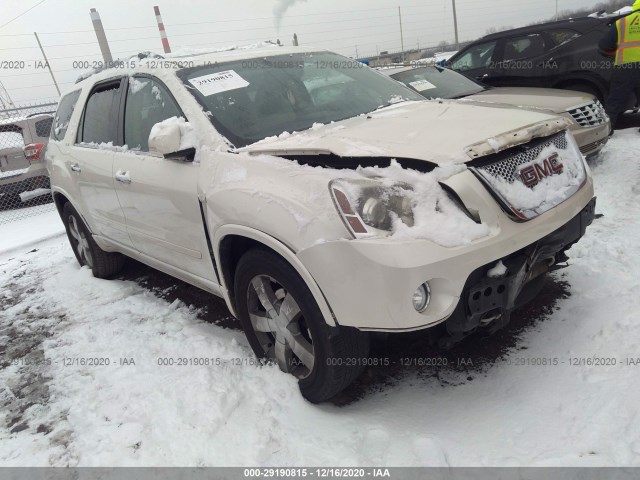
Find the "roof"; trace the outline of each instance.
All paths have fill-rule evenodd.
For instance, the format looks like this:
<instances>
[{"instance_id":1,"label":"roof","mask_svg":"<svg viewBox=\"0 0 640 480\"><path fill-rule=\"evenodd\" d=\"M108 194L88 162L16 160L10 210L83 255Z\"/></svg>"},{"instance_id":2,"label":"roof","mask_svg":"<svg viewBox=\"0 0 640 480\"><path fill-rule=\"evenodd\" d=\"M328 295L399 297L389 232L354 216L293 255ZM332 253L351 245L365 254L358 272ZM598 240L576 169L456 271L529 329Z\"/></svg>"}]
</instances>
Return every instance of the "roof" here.
<instances>
[{"instance_id":1,"label":"roof","mask_svg":"<svg viewBox=\"0 0 640 480\"><path fill-rule=\"evenodd\" d=\"M171 70L178 70L184 68L186 62L191 66L205 65L272 56L327 51L323 48L299 47L278 46L270 43L264 43L241 47L231 47L219 50L196 51L178 54L159 55L151 52L143 52L125 59L120 59L113 62L117 67L111 68L102 68L89 71L79 76L76 83L80 84L90 77L98 73L111 72L118 74L135 72L138 67L142 68L152 64L156 70L160 62L162 69Z\"/></svg>"},{"instance_id":2,"label":"roof","mask_svg":"<svg viewBox=\"0 0 640 480\"><path fill-rule=\"evenodd\" d=\"M569 28L582 30L586 30L607 23L605 19L590 17L580 17L578 18L568 19L531 25L514 29L507 30L490 34L483 37L475 42L487 40L497 39L515 34L522 34L535 33L543 29L552 27L555 28Z\"/></svg>"}]
</instances>

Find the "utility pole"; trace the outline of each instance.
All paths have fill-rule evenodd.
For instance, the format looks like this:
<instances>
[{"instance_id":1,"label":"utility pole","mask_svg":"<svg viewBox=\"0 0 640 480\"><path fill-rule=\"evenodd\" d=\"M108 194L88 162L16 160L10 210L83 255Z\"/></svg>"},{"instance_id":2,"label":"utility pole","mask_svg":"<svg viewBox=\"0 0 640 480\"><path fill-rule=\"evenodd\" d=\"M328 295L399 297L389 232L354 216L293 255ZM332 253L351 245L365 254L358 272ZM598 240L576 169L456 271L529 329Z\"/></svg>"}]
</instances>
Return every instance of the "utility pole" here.
<instances>
[{"instance_id":1,"label":"utility pole","mask_svg":"<svg viewBox=\"0 0 640 480\"><path fill-rule=\"evenodd\" d=\"M299 46L299 42L298 37L296 33L294 33L293 38L293 46Z\"/></svg>"},{"instance_id":2,"label":"utility pole","mask_svg":"<svg viewBox=\"0 0 640 480\"><path fill-rule=\"evenodd\" d=\"M456 1L452 0L453 14L454 25L455 37L455 41L456 49L459 50L459 43L458 24L457 20Z\"/></svg>"},{"instance_id":3,"label":"utility pole","mask_svg":"<svg viewBox=\"0 0 640 480\"><path fill-rule=\"evenodd\" d=\"M357 60L359 57L358 47L359 46L355 45L355 51L356 55L355 59Z\"/></svg>"},{"instance_id":4,"label":"utility pole","mask_svg":"<svg viewBox=\"0 0 640 480\"><path fill-rule=\"evenodd\" d=\"M558 18L558 0L555 1L556 7L556 12L555 19L557 22Z\"/></svg>"},{"instance_id":5,"label":"utility pole","mask_svg":"<svg viewBox=\"0 0 640 480\"><path fill-rule=\"evenodd\" d=\"M59 97L60 95L60 91L52 70L42 46L37 33L35 32L34 32L37 42L42 54L45 61L46 66L47 66L52 79L58 94Z\"/></svg>"},{"instance_id":6,"label":"utility pole","mask_svg":"<svg viewBox=\"0 0 640 480\"><path fill-rule=\"evenodd\" d=\"M399 20L400 30L401 42L402 56L402 60L404 63L405 55L404 42L403 33L402 16L401 12L401 8L402 7L398 6Z\"/></svg>"},{"instance_id":7,"label":"utility pole","mask_svg":"<svg viewBox=\"0 0 640 480\"><path fill-rule=\"evenodd\" d=\"M95 8L90 9L90 14L96 35L103 58L105 66L110 66L113 62L112 56L110 50L99 14Z\"/></svg>"}]
</instances>

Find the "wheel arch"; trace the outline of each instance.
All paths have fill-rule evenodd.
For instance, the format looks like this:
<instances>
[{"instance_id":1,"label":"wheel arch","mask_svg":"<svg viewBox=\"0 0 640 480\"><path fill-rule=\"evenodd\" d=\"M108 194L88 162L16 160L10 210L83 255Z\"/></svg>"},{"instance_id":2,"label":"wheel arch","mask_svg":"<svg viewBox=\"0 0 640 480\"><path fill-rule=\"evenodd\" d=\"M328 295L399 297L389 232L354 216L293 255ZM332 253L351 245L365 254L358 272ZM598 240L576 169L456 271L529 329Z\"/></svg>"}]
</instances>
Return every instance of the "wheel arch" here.
<instances>
[{"instance_id":1,"label":"wheel arch","mask_svg":"<svg viewBox=\"0 0 640 480\"><path fill-rule=\"evenodd\" d=\"M85 225L91 234L93 235L93 230L90 224L86 218L83 214L81 209L71 200L71 196L65 192L58 189L53 189L52 194L56 208L61 218L65 204L70 203L80 216Z\"/></svg>"},{"instance_id":2,"label":"wheel arch","mask_svg":"<svg viewBox=\"0 0 640 480\"><path fill-rule=\"evenodd\" d=\"M260 248L270 250L282 258L293 267L303 280L311 292L322 313L326 323L330 326L338 326L335 317L315 280L290 247L264 232L240 225L227 225L218 228L213 238L213 247L216 263L219 267L220 279L219 279L225 293L225 300L231 312L237 317L234 287L235 270L239 260L249 249Z\"/></svg>"},{"instance_id":3,"label":"wheel arch","mask_svg":"<svg viewBox=\"0 0 640 480\"><path fill-rule=\"evenodd\" d=\"M63 193L58 191L53 191L53 195L54 203L59 214L62 217L63 208L66 203L70 202L69 198Z\"/></svg>"}]
</instances>

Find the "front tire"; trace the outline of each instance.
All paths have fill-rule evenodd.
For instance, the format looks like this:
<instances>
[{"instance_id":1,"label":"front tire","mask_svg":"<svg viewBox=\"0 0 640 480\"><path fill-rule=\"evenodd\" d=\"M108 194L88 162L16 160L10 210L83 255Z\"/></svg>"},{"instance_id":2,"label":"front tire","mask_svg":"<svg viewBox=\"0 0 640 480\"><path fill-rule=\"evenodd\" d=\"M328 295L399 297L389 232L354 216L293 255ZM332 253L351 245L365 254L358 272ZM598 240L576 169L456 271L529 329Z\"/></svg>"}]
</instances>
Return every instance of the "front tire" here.
<instances>
[{"instance_id":1,"label":"front tire","mask_svg":"<svg viewBox=\"0 0 640 480\"><path fill-rule=\"evenodd\" d=\"M66 230L68 238L77 260L80 265L90 267L95 278L110 278L121 270L124 264L125 258L122 254L106 252L97 245L88 229L80 216L76 210L68 201L63 208L62 217Z\"/></svg>"},{"instance_id":2,"label":"front tire","mask_svg":"<svg viewBox=\"0 0 640 480\"><path fill-rule=\"evenodd\" d=\"M353 382L364 369L369 351L369 335L349 327L331 327L327 325L313 296L303 280L291 265L274 253L261 249L253 249L246 253L238 263L234 281L236 306L239 318L251 347L257 356L277 363L281 370L297 377L302 396L313 403L319 403L330 399Z\"/></svg>"}]
</instances>

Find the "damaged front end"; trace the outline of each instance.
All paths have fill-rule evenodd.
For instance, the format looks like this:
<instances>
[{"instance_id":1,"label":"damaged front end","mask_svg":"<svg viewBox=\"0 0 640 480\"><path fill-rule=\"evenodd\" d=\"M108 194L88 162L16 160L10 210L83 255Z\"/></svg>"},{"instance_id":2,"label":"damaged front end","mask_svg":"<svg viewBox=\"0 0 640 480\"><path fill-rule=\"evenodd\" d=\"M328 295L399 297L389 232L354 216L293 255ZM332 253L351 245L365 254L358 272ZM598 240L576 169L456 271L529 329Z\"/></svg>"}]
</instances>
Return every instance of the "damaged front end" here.
<instances>
[{"instance_id":1,"label":"damaged front end","mask_svg":"<svg viewBox=\"0 0 640 480\"><path fill-rule=\"evenodd\" d=\"M448 348L470 334L479 331L490 335L508 324L513 310L533 300L542 288L544 274L556 270L569 259L566 253L585 233L586 229L592 222L595 216L596 198L593 198L583 210L570 221L560 228L536 242L505 257L500 260L506 268L502 275L490 275L494 263L477 268L468 278L456 310L444 324L447 334L439 339L440 346Z\"/></svg>"}]
</instances>

